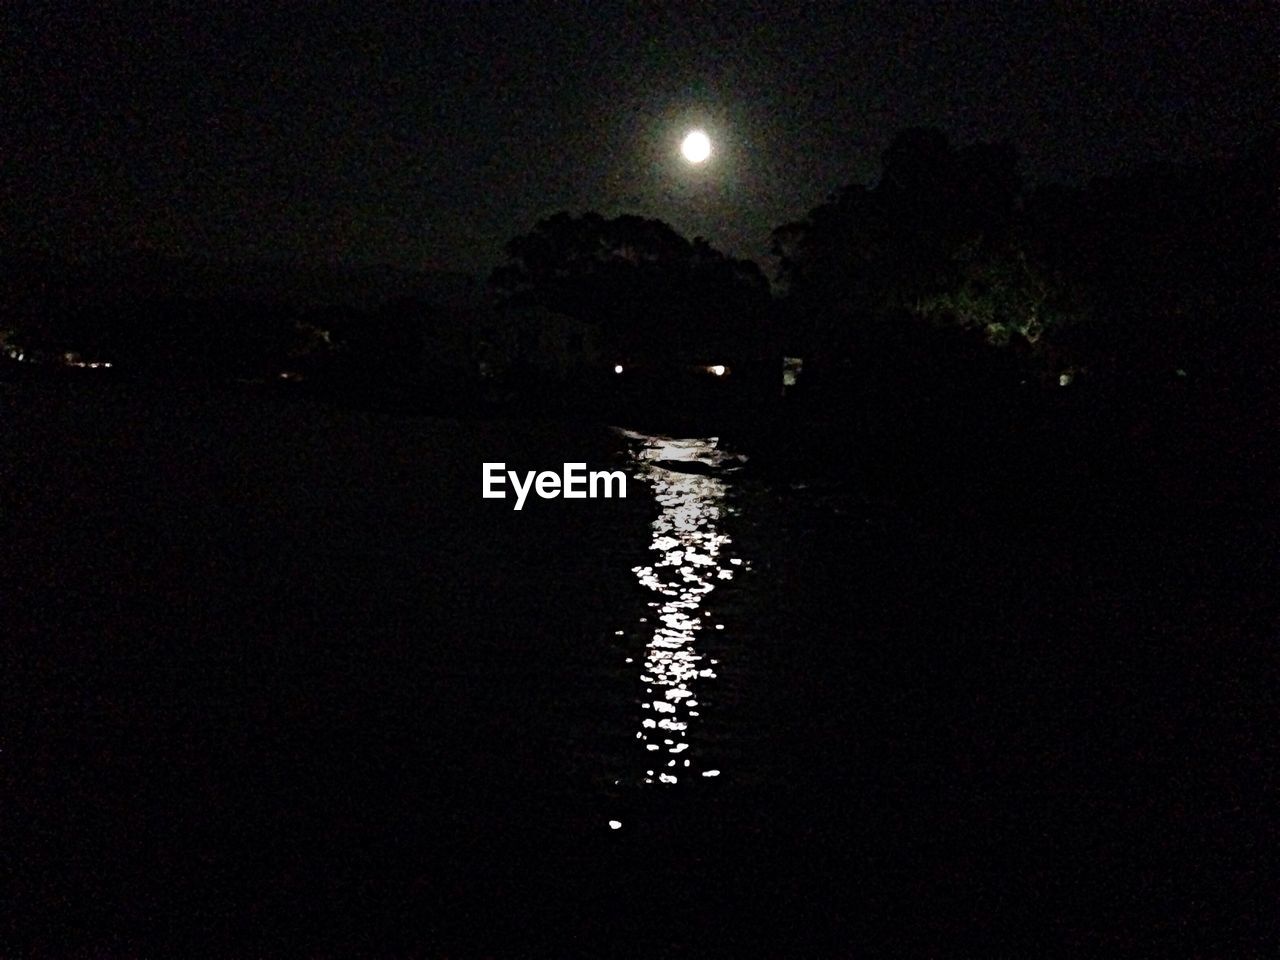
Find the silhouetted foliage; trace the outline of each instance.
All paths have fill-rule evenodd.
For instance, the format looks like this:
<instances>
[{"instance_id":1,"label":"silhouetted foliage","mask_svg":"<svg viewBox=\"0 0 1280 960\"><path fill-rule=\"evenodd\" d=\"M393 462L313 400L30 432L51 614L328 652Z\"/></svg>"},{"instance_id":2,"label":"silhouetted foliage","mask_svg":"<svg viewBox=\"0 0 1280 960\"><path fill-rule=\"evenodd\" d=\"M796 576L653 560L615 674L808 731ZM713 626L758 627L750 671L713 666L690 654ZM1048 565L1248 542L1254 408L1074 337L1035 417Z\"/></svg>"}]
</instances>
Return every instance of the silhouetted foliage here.
<instances>
[{"instance_id":1,"label":"silhouetted foliage","mask_svg":"<svg viewBox=\"0 0 1280 960\"><path fill-rule=\"evenodd\" d=\"M1280 261L1277 252L1277 198L1280 194L1276 141L1272 138L1257 141L1235 157L1187 166L1147 165L1121 176L1101 178L1080 189L1053 187L1036 192L1028 204L1027 221L1055 275L1086 295L1085 323L1063 335L1064 348L1095 368L1130 378L1166 378L1178 368L1193 377L1239 378L1259 369L1259 360L1274 353L1276 284Z\"/></svg>"},{"instance_id":2,"label":"silhouetted foliage","mask_svg":"<svg viewBox=\"0 0 1280 960\"><path fill-rule=\"evenodd\" d=\"M794 347L838 365L868 351L881 361L889 341L899 350L908 346L886 330L912 318L973 331L1036 362L1048 377L1068 367L1129 379L1171 376L1174 371L1240 371L1253 351L1269 352L1275 338L1266 319L1276 308L1276 139L1259 140L1234 157L1191 166L1151 165L1078 188L1050 185L1028 193L1018 176L1016 152L1004 143L954 147L936 130L914 129L899 134L882 156L882 175L874 185L847 185L801 221L776 228L772 238L786 295L783 311Z\"/></svg>"},{"instance_id":3,"label":"silhouetted foliage","mask_svg":"<svg viewBox=\"0 0 1280 960\"><path fill-rule=\"evenodd\" d=\"M742 349L756 338L769 301L768 281L754 263L727 257L699 238L689 242L664 222L630 215L607 219L592 211L576 217L564 212L539 221L531 231L507 243L507 262L494 270L491 279L509 310L537 307L597 325L608 343L618 351L666 360L719 356Z\"/></svg>"},{"instance_id":4,"label":"silhouetted foliage","mask_svg":"<svg viewBox=\"0 0 1280 960\"><path fill-rule=\"evenodd\" d=\"M897 317L911 317L982 332L994 342L1007 343L1016 336L1035 344L1066 306L1032 253L1019 218L1022 189L1015 150L1007 144L981 144L955 149L941 132L929 129L912 129L897 135L883 155L879 183L847 186L801 221L780 227L772 235L793 322L800 326L810 351L837 357L865 347L877 325Z\"/></svg>"}]
</instances>

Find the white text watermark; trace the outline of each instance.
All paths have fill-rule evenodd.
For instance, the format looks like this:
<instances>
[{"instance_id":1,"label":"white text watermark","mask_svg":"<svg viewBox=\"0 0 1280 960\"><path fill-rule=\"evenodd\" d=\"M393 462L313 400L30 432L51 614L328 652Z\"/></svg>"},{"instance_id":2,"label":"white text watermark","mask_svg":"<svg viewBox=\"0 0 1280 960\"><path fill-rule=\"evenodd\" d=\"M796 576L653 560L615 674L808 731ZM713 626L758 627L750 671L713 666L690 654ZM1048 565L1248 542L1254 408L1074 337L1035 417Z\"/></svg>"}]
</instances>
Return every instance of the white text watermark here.
<instances>
[{"instance_id":1,"label":"white text watermark","mask_svg":"<svg viewBox=\"0 0 1280 960\"><path fill-rule=\"evenodd\" d=\"M527 471L523 478L515 471L507 471L505 462L484 462L483 468L482 497L488 499L503 499L507 497L505 485L509 482L515 494L514 510L520 511L532 489L541 499L554 499L561 496L567 499L626 498L626 474L622 471L588 471L585 462L564 463L561 474L551 471Z\"/></svg>"}]
</instances>

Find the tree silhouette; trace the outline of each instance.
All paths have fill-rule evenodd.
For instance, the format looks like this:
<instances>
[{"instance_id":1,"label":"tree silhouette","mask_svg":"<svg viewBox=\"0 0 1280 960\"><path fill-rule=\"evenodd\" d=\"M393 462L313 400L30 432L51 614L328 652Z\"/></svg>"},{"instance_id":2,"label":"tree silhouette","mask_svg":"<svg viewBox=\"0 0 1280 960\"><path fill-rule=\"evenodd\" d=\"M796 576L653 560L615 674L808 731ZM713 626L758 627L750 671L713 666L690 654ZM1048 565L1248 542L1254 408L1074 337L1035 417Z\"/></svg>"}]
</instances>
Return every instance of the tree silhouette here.
<instances>
[{"instance_id":1,"label":"tree silhouette","mask_svg":"<svg viewBox=\"0 0 1280 960\"><path fill-rule=\"evenodd\" d=\"M882 174L874 186L855 184L842 189L800 221L774 230L772 247L780 262L780 279L788 292L791 317L805 329L811 350L845 356L862 344L877 324L906 317L983 332L991 341L1004 343L1016 336L1035 344L1062 308L1019 222L1022 193L1015 149L1007 144L979 144L955 149L943 134L933 129L910 129L897 135L882 156Z\"/></svg>"},{"instance_id":2,"label":"tree silhouette","mask_svg":"<svg viewBox=\"0 0 1280 960\"><path fill-rule=\"evenodd\" d=\"M530 232L516 237L506 245L507 261L494 270L491 278L509 312L535 306L596 325L611 348L659 362L742 348L757 333L769 301L769 283L754 263L725 256L699 237L689 242L663 221L628 215L607 219L593 211L576 216L563 212L539 221Z\"/></svg>"}]
</instances>

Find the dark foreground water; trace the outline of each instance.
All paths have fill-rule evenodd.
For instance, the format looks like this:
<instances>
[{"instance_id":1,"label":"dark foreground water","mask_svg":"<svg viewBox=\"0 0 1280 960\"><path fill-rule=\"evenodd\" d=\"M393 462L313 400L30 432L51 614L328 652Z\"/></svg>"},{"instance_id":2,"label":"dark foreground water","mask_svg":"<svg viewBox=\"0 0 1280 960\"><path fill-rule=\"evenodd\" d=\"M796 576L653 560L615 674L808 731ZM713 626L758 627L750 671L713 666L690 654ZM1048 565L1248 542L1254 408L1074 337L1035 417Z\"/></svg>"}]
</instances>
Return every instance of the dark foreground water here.
<instances>
[{"instance_id":1,"label":"dark foreground water","mask_svg":"<svg viewBox=\"0 0 1280 960\"><path fill-rule=\"evenodd\" d=\"M908 502L848 488L763 481L708 438L659 438L599 427L381 417L229 390L178 396L89 382L5 387L3 700L0 738L3 956L798 956L1262 955L1276 904L1274 560L1265 517L1246 504L1152 503L1095 493L1012 511ZM483 461L523 471L578 461L629 472L627 500L481 500Z\"/></svg>"}]
</instances>

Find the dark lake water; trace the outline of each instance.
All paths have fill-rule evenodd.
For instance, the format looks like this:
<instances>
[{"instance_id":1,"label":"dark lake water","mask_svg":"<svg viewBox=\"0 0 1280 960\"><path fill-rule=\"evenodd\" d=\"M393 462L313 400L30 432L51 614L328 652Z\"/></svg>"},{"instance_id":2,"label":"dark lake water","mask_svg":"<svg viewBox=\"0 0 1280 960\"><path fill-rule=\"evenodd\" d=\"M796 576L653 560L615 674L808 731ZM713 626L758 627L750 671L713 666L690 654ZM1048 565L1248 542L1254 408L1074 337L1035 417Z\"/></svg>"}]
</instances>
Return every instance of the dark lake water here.
<instances>
[{"instance_id":1,"label":"dark lake water","mask_svg":"<svg viewBox=\"0 0 1280 960\"><path fill-rule=\"evenodd\" d=\"M973 956L1162 951L1190 945L1217 955L1250 955L1268 911L1259 829L1274 649L1257 516L1170 508L1154 523L1125 503L1085 500L1000 521L848 487L761 479L749 458L709 437L670 438L596 426L382 417L232 391L173 396L133 389L62 385L5 392L4 518L7 623L0 759L3 781L4 956ZM482 501L482 462L527 471L579 460L630 475L626 500Z\"/></svg>"}]
</instances>

